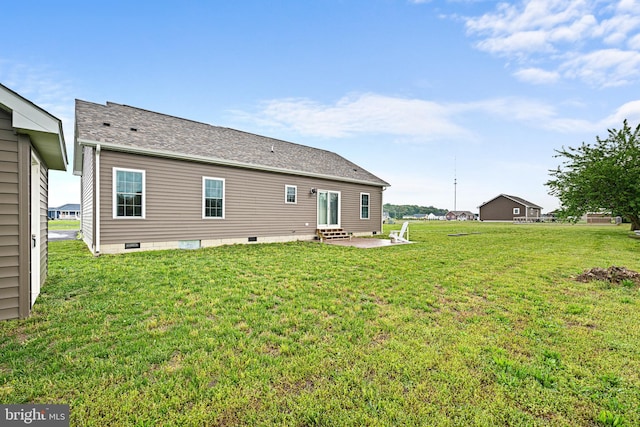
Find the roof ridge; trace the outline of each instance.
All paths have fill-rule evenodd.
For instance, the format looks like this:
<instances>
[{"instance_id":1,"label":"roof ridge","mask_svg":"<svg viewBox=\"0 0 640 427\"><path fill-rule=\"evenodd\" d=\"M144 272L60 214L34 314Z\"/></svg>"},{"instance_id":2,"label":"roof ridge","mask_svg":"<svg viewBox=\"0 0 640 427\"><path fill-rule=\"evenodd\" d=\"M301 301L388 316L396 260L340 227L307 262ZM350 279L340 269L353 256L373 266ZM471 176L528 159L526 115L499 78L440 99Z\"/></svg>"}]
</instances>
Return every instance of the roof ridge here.
<instances>
[{"instance_id":1,"label":"roof ridge","mask_svg":"<svg viewBox=\"0 0 640 427\"><path fill-rule=\"evenodd\" d=\"M212 125L208 123L182 117L176 116L177 115L168 114L147 109L143 108L135 107L130 105L117 103L110 101L106 101L104 106L109 107L113 106L129 108L132 109L160 116L163 116L171 118L189 122L203 125L215 127L220 127L218 126ZM96 104L102 106L104 105L98 104Z\"/></svg>"}]
</instances>

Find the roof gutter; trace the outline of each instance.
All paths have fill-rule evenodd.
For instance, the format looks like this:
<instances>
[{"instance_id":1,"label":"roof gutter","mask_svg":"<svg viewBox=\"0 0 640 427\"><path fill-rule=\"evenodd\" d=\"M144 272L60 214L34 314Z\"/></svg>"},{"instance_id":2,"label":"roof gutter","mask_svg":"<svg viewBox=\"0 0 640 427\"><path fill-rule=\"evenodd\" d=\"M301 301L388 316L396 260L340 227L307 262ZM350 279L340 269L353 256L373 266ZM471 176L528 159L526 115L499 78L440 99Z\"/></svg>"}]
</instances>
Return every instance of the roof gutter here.
<instances>
[{"instance_id":1,"label":"roof gutter","mask_svg":"<svg viewBox=\"0 0 640 427\"><path fill-rule=\"evenodd\" d=\"M249 169L287 174L334 180L340 181L386 188L391 185L383 181L377 182L335 176L309 172L285 169L274 167L264 166L241 162L233 161L217 158L193 155L181 154L168 151L126 146L78 138L78 145L93 147L101 147L108 150L158 157L212 164Z\"/></svg>"}]
</instances>

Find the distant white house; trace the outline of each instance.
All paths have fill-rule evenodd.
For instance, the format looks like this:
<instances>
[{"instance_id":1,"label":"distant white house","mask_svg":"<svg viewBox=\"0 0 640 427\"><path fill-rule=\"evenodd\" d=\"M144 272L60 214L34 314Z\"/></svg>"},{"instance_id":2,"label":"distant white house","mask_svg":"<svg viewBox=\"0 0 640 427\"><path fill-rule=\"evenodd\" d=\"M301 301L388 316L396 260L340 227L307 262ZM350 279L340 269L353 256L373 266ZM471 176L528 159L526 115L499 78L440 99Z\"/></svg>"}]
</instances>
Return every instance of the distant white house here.
<instances>
[{"instance_id":1,"label":"distant white house","mask_svg":"<svg viewBox=\"0 0 640 427\"><path fill-rule=\"evenodd\" d=\"M423 220L427 219L427 214L410 214L408 215L404 215L402 219L410 219Z\"/></svg>"},{"instance_id":2,"label":"distant white house","mask_svg":"<svg viewBox=\"0 0 640 427\"><path fill-rule=\"evenodd\" d=\"M48 208L48 215L49 219L72 220L80 220L80 204L66 204L56 208Z\"/></svg>"}]
</instances>

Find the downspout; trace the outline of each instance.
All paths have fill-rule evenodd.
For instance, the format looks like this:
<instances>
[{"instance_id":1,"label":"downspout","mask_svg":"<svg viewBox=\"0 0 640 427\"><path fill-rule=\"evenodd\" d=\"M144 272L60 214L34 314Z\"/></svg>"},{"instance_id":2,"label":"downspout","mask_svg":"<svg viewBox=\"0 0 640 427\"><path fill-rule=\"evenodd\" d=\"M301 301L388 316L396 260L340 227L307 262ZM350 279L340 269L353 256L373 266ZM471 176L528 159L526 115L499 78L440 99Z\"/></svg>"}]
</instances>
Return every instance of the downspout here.
<instances>
[{"instance_id":1,"label":"downspout","mask_svg":"<svg viewBox=\"0 0 640 427\"><path fill-rule=\"evenodd\" d=\"M100 181L100 156L101 148L100 144L96 144L95 161L95 168L96 194L94 194L96 215L95 213L95 231L96 235L94 241L95 250L94 255L97 256L100 254L100 220L101 216L100 209L100 190L101 186Z\"/></svg>"},{"instance_id":2,"label":"downspout","mask_svg":"<svg viewBox=\"0 0 640 427\"><path fill-rule=\"evenodd\" d=\"M384 228L384 187L382 187L381 196L381 204L380 229L380 233L383 234Z\"/></svg>"},{"instance_id":3,"label":"downspout","mask_svg":"<svg viewBox=\"0 0 640 427\"><path fill-rule=\"evenodd\" d=\"M82 236L83 226L83 217L82 213L83 209L83 198L84 190L83 188L84 186L82 178L80 180L80 194L81 198L80 209L80 232Z\"/></svg>"}]
</instances>

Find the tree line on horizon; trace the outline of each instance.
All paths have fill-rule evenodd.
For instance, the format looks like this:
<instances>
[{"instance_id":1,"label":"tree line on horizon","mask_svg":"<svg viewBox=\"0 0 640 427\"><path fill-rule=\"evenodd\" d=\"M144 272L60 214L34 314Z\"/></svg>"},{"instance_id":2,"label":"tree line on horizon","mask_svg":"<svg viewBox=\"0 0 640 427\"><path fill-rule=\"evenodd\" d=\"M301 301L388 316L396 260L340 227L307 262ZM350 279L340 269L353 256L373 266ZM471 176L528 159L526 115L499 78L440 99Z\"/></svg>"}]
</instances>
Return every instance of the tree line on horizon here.
<instances>
[{"instance_id":1,"label":"tree line on horizon","mask_svg":"<svg viewBox=\"0 0 640 427\"><path fill-rule=\"evenodd\" d=\"M403 218L405 215L426 214L430 214L432 213L437 216L444 216L449 211L446 209L440 209L432 206L424 207L426 206L410 205L396 205L387 203L383 205L384 211L388 213L390 218L399 219Z\"/></svg>"}]
</instances>

